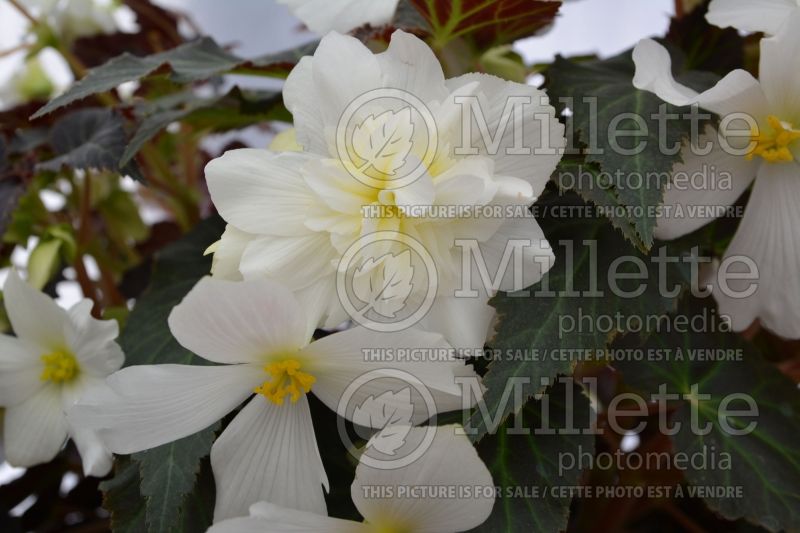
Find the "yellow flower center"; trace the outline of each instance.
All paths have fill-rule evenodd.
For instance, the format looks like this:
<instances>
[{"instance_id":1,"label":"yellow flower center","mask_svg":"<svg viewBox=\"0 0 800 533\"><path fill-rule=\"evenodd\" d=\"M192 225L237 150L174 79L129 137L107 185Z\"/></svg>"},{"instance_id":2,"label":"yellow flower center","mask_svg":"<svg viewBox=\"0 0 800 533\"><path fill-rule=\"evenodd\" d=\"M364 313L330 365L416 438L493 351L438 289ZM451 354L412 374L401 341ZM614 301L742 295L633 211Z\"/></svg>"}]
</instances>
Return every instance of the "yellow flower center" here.
<instances>
[{"instance_id":1,"label":"yellow flower center","mask_svg":"<svg viewBox=\"0 0 800 533\"><path fill-rule=\"evenodd\" d=\"M781 162L790 162L795 159L789 147L789 145L800 138L800 131L792 129L791 124L783 122L776 116L771 115L767 118L772 132L761 132L758 128L754 128L751 134L751 140L756 143L755 147L747 154L746 159L751 161L755 156L759 156L768 162L772 163Z\"/></svg>"},{"instance_id":2,"label":"yellow flower center","mask_svg":"<svg viewBox=\"0 0 800 533\"><path fill-rule=\"evenodd\" d=\"M40 376L41 381L50 381L54 383L60 383L69 382L75 379L80 370L78 363L74 355L67 351L56 350L56 351L42 355L41 358L44 363L44 368Z\"/></svg>"},{"instance_id":3,"label":"yellow flower center","mask_svg":"<svg viewBox=\"0 0 800 533\"><path fill-rule=\"evenodd\" d=\"M315 377L300 370L302 365L296 358L287 358L266 365L263 370L272 377L254 389L255 393L260 394L277 405L282 405L286 396L291 396L292 403L297 402L303 394L310 392L312 385L317 381Z\"/></svg>"}]
</instances>

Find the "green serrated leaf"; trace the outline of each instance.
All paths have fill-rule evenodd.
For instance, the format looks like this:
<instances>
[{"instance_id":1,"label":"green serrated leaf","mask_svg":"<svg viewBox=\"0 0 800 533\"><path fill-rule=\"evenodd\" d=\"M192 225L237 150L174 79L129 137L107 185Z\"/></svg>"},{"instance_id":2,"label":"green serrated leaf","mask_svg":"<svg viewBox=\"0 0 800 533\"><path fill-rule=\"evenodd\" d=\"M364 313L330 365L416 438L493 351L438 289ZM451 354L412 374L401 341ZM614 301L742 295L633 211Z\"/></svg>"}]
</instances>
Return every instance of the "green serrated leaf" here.
<instances>
[{"instance_id":1,"label":"green serrated leaf","mask_svg":"<svg viewBox=\"0 0 800 533\"><path fill-rule=\"evenodd\" d=\"M124 152L119 164L127 165L142 146L170 124L177 121L184 121L198 128L213 131L222 131L241 128L263 121L282 119L291 122L291 116L283 106L281 94L272 91L244 92L236 86L226 94L216 98L199 98L193 94L185 98L177 98L171 99L178 107L173 107L161 105L144 111L153 111L145 116Z\"/></svg>"},{"instance_id":2,"label":"green serrated leaf","mask_svg":"<svg viewBox=\"0 0 800 533\"><path fill-rule=\"evenodd\" d=\"M692 333L673 332L651 337L643 347L644 353L670 350L665 360L623 361L615 364L627 385L646 392L648 400L664 383L667 393L681 395L678 408L669 423L680 423L680 429L671 437L676 451L691 457L701 454L715 454L715 463L699 469L690 468L685 471L686 479L695 486L741 488L741 497L701 494L708 505L727 519L746 519L772 531L800 529L800 452L796 445L800 437L800 395L795 384L763 359L754 347L735 334L727 332L716 315L713 302L688 298L681 306L679 315L688 318L704 315L710 317L705 326ZM757 408L757 416L731 415L731 411L747 411L750 407L742 400L732 399L725 407L724 398L743 394L753 399ZM725 419L730 427L742 430L752 422L756 424L752 431L744 435L733 435L720 424ZM705 436L692 430L692 406L697 415L695 427L711 429ZM728 409L728 417L719 417L722 406ZM723 454L729 454L730 465L723 465ZM705 353L719 354L715 357L699 358Z\"/></svg>"},{"instance_id":3,"label":"green serrated leaf","mask_svg":"<svg viewBox=\"0 0 800 533\"><path fill-rule=\"evenodd\" d=\"M38 165L39 169L58 171L64 166L76 169L103 169L120 172L118 163L127 141L122 119L114 110L102 108L87 108L72 113L59 120L53 127L50 138L50 144L59 156ZM120 171L142 181L142 176L136 164L128 164Z\"/></svg>"},{"instance_id":4,"label":"green serrated leaf","mask_svg":"<svg viewBox=\"0 0 800 533\"><path fill-rule=\"evenodd\" d=\"M570 374L576 362L593 352L602 351L615 336L649 316L659 316L676 309L678 300L689 279L689 261L665 263L664 270L667 289L677 289L674 295L663 295L659 289L660 271L651 256L645 256L632 247L603 219L586 216L586 206L572 195L560 199L545 201L534 207L549 215L539 219L556 256L556 263L540 283L528 289L528 293L499 294L489 302L497 309L499 320L494 339L489 343L496 353L483 380L487 390L468 426L476 431L475 440L492 431L513 411L515 403L510 395L515 385L526 399L540 392L559 374ZM610 285L608 273L638 275L641 264L646 268L640 279L619 279L617 290ZM601 316L608 317L608 321L587 328L585 319L594 320ZM675 256L663 246L652 253ZM633 296L620 297L621 291Z\"/></svg>"},{"instance_id":5,"label":"green serrated leaf","mask_svg":"<svg viewBox=\"0 0 800 533\"><path fill-rule=\"evenodd\" d=\"M560 382L546 393L549 406L538 400L530 400L514 419L509 419L497 434L482 440L478 446L479 454L490 469L495 484L500 490L491 515L477 530L491 532L527 531L547 533L566 530L571 500L552 488L577 486L581 472L579 468L571 468L560 472L561 454L594 453L594 436L587 431L590 427L591 408L581 389L571 382ZM530 435L509 434L513 427L528 428ZM552 430L554 434L541 434L540 428ZM567 394L572 402L567 401Z\"/></svg>"},{"instance_id":6,"label":"green serrated leaf","mask_svg":"<svg viewBox=\"0 0 800 533\"><path fill-rule=\"evenodd\" d=\"M310 53L315 45L305 45L299 49L249 60L243 59L229 53L217 45L213 39L205 37L167 51L143 57L139 57L126 53L110 60L106 63L89 71L85 77L73 84L70 88L37 111L31 118L35 119L76 101L92 95L109 91L126 82L139 80L163 68L171 69L173 80L182 83L208 79L217 75L229 72L275 76L285 76L302 54Z\"/></svg>"},{"instance_id":7,"label":"green serrated leaf","mask_svg":"<svg viewBox=\"0 0 800 533\"><path fill-rule=\"evenodd\" d=\"M139 489L140 480L139 473L139 465L126 456L116 457L114 476L100 483L99 487L103 494L103 506L111 512L111 528L114 533L139 533L146 531L145 518L146 512L144 500L141 496Z\"/></svg>"},{"instance_id":8,"label":"green serrated leaf","mask_svg":"<svg viewBox=\"0 0 800 533\"><path fill-rule=\"evenodd\" d=\"M688 107L677 107L665 103L652 93L638 90L632 84L635 68L629 51L609 59L574 62L558 56L548 70L548 93L553 101L571 110L569 120L585 150L585 163L596 164L613 185L619 203L630 210L628 217L638 237L631 242L640 243L647 249L653 244L656 221L656 207L663 202L663 191L668 181L673 165L681 160L679 151L674 150L690 134L691 122L682 118L692 110ZM658 116L677 116L681 119L661 120L666 127L660 127Z\"/></svg>"},{"instance_id":9,"label":"green serrated leaf","mask_svg":"<svg viewBox=\"0 0 800 533\"><path fill-rule=\"evenodd\" d=\"M161 446L131 455L132 460L139 464L141 481L140 488L141 495L146 498L146 520L148 531L155 532L170 531L179 523L186 498L195 486L202 459L207 456L221 424L217 423L195 434Z\"/></svg>"}]
</instances>

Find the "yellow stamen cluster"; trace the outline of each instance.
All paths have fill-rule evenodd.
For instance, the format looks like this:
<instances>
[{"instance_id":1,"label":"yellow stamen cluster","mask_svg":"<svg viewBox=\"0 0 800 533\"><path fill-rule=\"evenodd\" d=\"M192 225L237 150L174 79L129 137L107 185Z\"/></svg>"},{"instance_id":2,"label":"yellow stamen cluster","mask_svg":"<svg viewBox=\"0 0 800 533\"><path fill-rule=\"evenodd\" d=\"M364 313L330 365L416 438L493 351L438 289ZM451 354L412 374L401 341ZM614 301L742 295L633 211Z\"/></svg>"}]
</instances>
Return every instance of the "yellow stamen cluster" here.
<instances>
[{"instance_id":1,"label":"yellow stamen cluster","mask_svg":"<svg viewBox=\"0 0 800 533\"><path fill-rule=\"evenodd\" d=\"M286 396L291 396L292 403L297 402L303 394L310 392L312 385L317 381L315 377L300 370L301 364L297 359L289 358L276 362L270 363L264 367L265 372L271 375L271 379L266 381L254 389L255 393L260 394L277 405L282 405Z\"/></svg>"},{"instance_id":2,"label":"yellow stamen cluster","mask_svg":"<svg viewBox=\"0 0 800 533\"><path fill-rule=\"evenodd\" d=\"M69 382L75 379L80 370L78 363L74 355L66 351L56 351L42 355L41 359L44 363L44 368L40 376L41 381L50 381L54 383L60 383Z\"/></svg>"},{"instance_id":3,"label":"yellow stamen cluster","mask_svg":"<svg viewBox=\"0 0 800 533\"><path fill-rule=\"evenodd\" d=\"M752 160L755 156L759 156L768 162L772 163L781 162L790 162L795 159L789 147L789 145L800 138L800 132L791 128L791 126L784 123L776 116L770 115L767 119L772 130L770 133L762 133L756 127L751 134L751 140L757 144L746 157L747 160Z\"/></svg>"}]
</instances>

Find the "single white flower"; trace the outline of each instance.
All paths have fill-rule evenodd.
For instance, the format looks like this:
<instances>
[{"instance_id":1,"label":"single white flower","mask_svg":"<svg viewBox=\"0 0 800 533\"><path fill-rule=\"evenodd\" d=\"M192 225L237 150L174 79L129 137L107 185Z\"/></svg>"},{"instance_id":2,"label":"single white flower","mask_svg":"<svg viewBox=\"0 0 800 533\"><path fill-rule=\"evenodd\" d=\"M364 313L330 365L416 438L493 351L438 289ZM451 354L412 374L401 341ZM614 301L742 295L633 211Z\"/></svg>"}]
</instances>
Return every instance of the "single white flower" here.
<instances>
[{"instance_id":1,"label":"single white flower","mask_svg":"<svg viewBox=\"0 0 800 533\"><path fill-rule=\"evenodd\" d=\"M115 320L100 321L90 316L92 302L85 299L67 311L58 306L52 299L28 285L13 270L9 273L3 292L8 316L16 336L0 335L0 406L5 407L3 437L6 458L11 465L26 467L53 460L68 437L74 441L81 456L85 475L104 476L109 472L112 462L111 453L103 446L95 433L83 426L69 423L65 413L82 396L103 387L106 376L119 369L125 359L122 350L114 341L118 333L118 326Z\"/></svg>"},{"instance_id":2,"label":"single white flower","mask_svg":"<svg viewBox=\"0 0 800 533\"><path fill-rule=\"evenodd\" d=\"M377 26L389 23L393 19L399 0L278 0L278 3L285 5L312 31L321 35L334 31L345 33L366 24Z\"/></svg>"},{"instance_id":3,"label":"single white flower","mask_svg":"<svg viewBox=\"0 0 800 533\"><path fill-rule=\"evenodd\" d=\"M251 149L231 150L206 166L207 183L215 205L229 226L216 248L213 275L233 279L268 276L289 286L302 301L325 300L321 325L333 326L346 319L335 288L337 265L353 242L380 231L396 232L401 238L420 242L436 266L439 286L434 304L420 326L441 333L457 348L482 348L494 311L486 302L494 290L518 290L536 283L551 265L554 257L539 225L531 217L496 215L464 217L428 216L430 211L412 212L407 208L464 206L495 207L521 206L520 213L541 193L560 158L559 150L565 143L562 127L542 90L483 74L470 74L446 80L437 59L424 41L397 30L386 53L374 54L357 39L333 33L323 38L313 57L303 57L287 79L283 98L293 117L301 153ZM434 132L408 117L409 106L396 110L397 100L377 98L359 110L361 123L342 144L337 145L337 126L346 109L361 96L383 88L399 90L425 104L435 125ZM497 285L472 298L455 298L465 269L472 268L472 288L481 289L477 260L466 267L457 239L476 239L491 278L504 266ZM466 100L476 97L489 133L498 144L489 151ZM353 161L339 157L341 153L363 155L374 171L367 181L354 177ZM404 163L424 170L416 181L396 186L392 176ZM513 264L505 254L509 239L527 240L521 265ZM358 274L371 283L386 265L382 254L366 257L371 268ZM523 101L524 120L514 121L511 103ZM427 287L416 283L408 301L419 301ZM428 132L437 149L421 154L428 145L418 138ZM386 247L381 254L403 252L403 242ZM385 208L379 216L366 216L366 207ZM462 139L465 120L472 121L469 139ZM458 155L457 147L475 148L474 155ZM375 148L389 144L391 149L375 157ZM409 270L418 272L422 265L412 263Z\"/></svg>"},{"instance_id":4,"label":"single white flower","mask_svg":"<svg viewBox=\"0 0 800 533\"><path fill-rule=\"evenodd\" d=\"M777 36L761 40L760 82L744 70L734 70L710 89L700 94L676 82L672 77L670 56L662 46L651 40L640 41L633 53L636 69L634 86L653 92L664 100L675 105L696 104L723 117L735 113L745 113L757 122L757 127L746 137L729 135L728 143L744 155L735 155L731 149L716 141L716 131L708 129L705 135L714 139L714 148L708 155L697 155L684 148L684 163L672 170L705 173L707 186L701 188L668 186L663 203L673 209L680 207L686 214L691 206L730 206L756 180L739 227L723 258L744 257L752 259L759 272L757 290L750 297L731 297L731 291L713 290L722 314L731 316L734 330L743 331L757 319L767 328L786 338L800 338L800 278L797 274L800 263L800 182L800 80L797 67L800 52L800 10L792 15ZM713 216L663 216L659 220L655 235L662 239L671 239L692 232L712 220ZM753 281L730 279L727 284L741 295ZM731 174L730 182L712 179L711 172ZM747 267L741 262L731 266L731 273Z\"/></svg>"},{"instance_id":5,"label":"single white flower","mask_svg":"<svg viewBox=\"0 0 800 533\"><path fill-rule=\"evenodd\" d=\"M458 426L439 426L436 431L433 441L417 460L402 468L384 469L360 462L350 491L356 507L364 519L363 523L323 516L281 507L265 502L254 503L250 508L250 516L225 520L211 527L208 533L238 533L271 532L280 533L311 531L369 533L374 532L454 532L470 530L480 525L490 516L494 503L494 488L491 475L467 437L457 434ZM411 428L408 441L418 445L424 437L425 429Z\"/></svg>"},{"instance_id":6,"label":"single white flower","mask_svg":"<svg viewBox=\"0 0 800 533\"><path fill-rule=\"evenodd\" d=\"M706 17L709 23L723 28L732 27L742 31L753 32L762 32L768 35L776 35L793 11L797 11L800 6L800 0L711 0Z\"/></svg>"},{"instance_id":7,"label":"single white flower","mask_svg":"<svg viewBox=\"0 0 800 533\"><path fill-rule=\"evenodd\" d=\"M215 442L210 453L216 484L215 520L244 515L251 503L263 500L321 514L326 512L322 487L328 484L317 447L306 393L311 393L342 416L352 420L352 408L395 387L406 388L404 383L371 380L356 390L347 405L339 405L344 391L358 377L373 370L392 376L393 368L413 375L431 392L437 413L461 409L461 391L454 376L475 376L472 368L453 356L422 362L374 362L364 350L439 349L448 354L449 348L440 335L413 330L397 334L381 334L357 327L311 342L314 325L290 291L267 279L239 282L203 278L169 316L170 331L183 346L216 365L200 366L170 364L130 366L108 377L109 390L84 399L70 414L95 430L113 452L127 454L161 445L198 432L220 419L253 395ZM431 415L419 392L411 396L414 407L410 423L418 424ZM405 397L397 394L381 405L387 409L403 410L407 406L395 404Z\"/></svg>"}]
</instances>

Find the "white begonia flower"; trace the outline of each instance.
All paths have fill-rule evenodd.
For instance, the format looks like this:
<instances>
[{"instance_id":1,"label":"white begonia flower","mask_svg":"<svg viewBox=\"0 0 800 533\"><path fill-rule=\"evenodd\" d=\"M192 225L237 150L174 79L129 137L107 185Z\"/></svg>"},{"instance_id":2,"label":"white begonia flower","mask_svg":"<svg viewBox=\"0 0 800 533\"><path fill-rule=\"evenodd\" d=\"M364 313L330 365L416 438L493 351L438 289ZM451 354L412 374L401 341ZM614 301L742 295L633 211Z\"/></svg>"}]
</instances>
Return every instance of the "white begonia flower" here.
<instances>
[{"instance_id":1,"label":"white begonia flower","mask_svg":"<svg viewBox=\"0 0 800 533\"><path fill-rule=\"evenodd\" d=\"M66 413L80 397L104 387L104 379L122 366L125 355L115 341L119 328L115 320L100 321L91 317L92 302L84 299L69 310L63 309L47 296L27 284L12 270L8 275L3 292L7 313L16 336L0 335L0 406L5 408L3 436L6 459L12 465L26 467L50 461L58 454L67 438L71 438L79 450L85 475L104 476L109 472L112 464L111 454L102 444L94 432L83 426L69 422Z\"/></svg>"},{"instance_id":2,"label":"white begonia flower","mask_svg":"<svg viewBox=\"0 0 800 533\"><path fill-rule=\"evenodd\" d=\"M797 67L800 52L800 10L792 15L778 35L761 41L760 82L743 70L734 70L710 89L700 94L679 84L672 78L669 53L662 46L651 40L640 41L632 55L636 64L634 86L654 93L667 102L680 106L696 103L701 107L723 117L736 113L745 113L757 122L757 127L744 139L731 136L727 139L732 147L741 149L738 155L718 142L713 128L706 131L706 136L715 138L713 150L707 155L698 155L683 149L684 162L672 171L730 172L731 181L707 179L705 188L668 186L663 203L673 211L679 206L685 214L691 206L731 206L755 179L755 183L739 227L722 260L747 257L757 266L759 277L755 293L747 297L740 297L754 281L743 279L727 279L727 285L732 291L714 287L721 314L730 316L734 330L743 331L757 319L767 328L785 338L800 338L800 278L797 274L800 264L800 209L800 129L800 71ZM657 223L656 237L669 239L690 233L712 220L710 216L687 216L662 216ZM731 273L749 269L744 263L738 261L730 266Z\"/></svg>"},{"instance_id":3,"label":"white begonia flower","mask_svg":"<svg viewBox=\"0 0 800 533\"><path fill-rule=\"evenodd\" d=\"M480 525L490 516L495 500L495 490L491 475L467 437L456 433L460 426L439 426L430 445L418 459L406 466L393 469L384 469L362 462L357 466L355 479L351 487L351 495L357 509L364 518L363 523L329 517L285 508L266 502L255 503L250 508L250 516L225 520L211 527L208 533L249 533L262 532L283 533L309 531L368 533L373 532L454 532L470 530ZM412 427L408 440L416 446L424 437L425 429ZM366 453L372 452L368 445Z\"/></svg>"},{"instance_id":4,"label":"white begonia flower","mask_svg":"<svg viewBox=\"0 0 800 533\"><path fill-rule=\"evenodd\" d=\"M399 0L278 0L279 4L285 5L312 31L320 35L333 31L344 33L367 24L378 26L389 23L393 19Z\"/></svg>"},{"instance_id":5,"label":"white begonia flower","mask_svg":"<svg viewBox=\"0 0 800 533\"><path fill-rule=\"evenodd\" d=\"M107 378L108 390L83 399L70 415L95 430L113 452L126 454L148 449L196 433L220 419L256 393L215 441L210 453L216 484L215 520L244 515L251 503L263 500L320 514L326 514L323 486L327 487L327 478L318 451L306 393L311 393L339 415L352 420L352 408L395 388L410 388L403 383L390 383L383 379L371 380L355 391L346 405L339 405L344 392L355 379L372 370L392 378L398 370L416 377L429 391L436 405L428 406L418 392L384 396L381 404L372 403L375 408L408 409L411 425L420 423L435 413L462 409L461 390L454 377L478 376L460 359L456 359L441 335L411 330L396 334L377 333L358 327L311 342L314 324L289 290L268 279L236 282L207 278L200 281L171 313L168 321L173 335L183 346L217 366L197 366L173 364L130 366ZM385 362L368 359L365 350L390 351L403 349L440 350L437 361Z\"/></svg>"},{"instance_id":6,"label":"white begonia flower","mask_svg":"<svg viewBox=\"0 0 800 533\"><path fill-rule=\"evenodd\" d=\"M731 27L742 31L753 32L762 32L768 35L776 35L792 13L800 8L800 0L712 0L705 18L709 23L722 28Z\"/></svg>"},{"instance_id":7,"label":"white begonia flower","mask_svg":"<svg viewBox=\"0 0 800 533\"><path fill-rule=\"evenodd\" d=\"M431 217L420 214L391 215L408 206L522 206L521 214L540 194L561 157L560 150L565 144L562 127L542 90L483 74L470 74L446 80L435 56L426 44L410 34L396 31L386 52L375 55L357 39L333 33L323 38L313 57L303 57L289 76L284 87L284 102L292 113L301 152L242 149L230 151L206 165L206 176L212 200L229 226L215 249L213 276L235 279L269 276L287 285L303 301L327 300L321 325L332 327L346 319L336 291L336 269L346 250L360 238L381 231L392 231L418 242L429 253L438 273L438 296L420 326L441 333L456 348L482 349L494 311L486 302L494 290L519 290L537 283L555 259L542 231L533 218L517 216ZM336 144L337 126L347 107L360 96L382 88L401 90L424 103L435 123L437 153L423 155L412 152L408 159L417 163L431 156L422 176L412 183L395 188L388 173L368 184L353 176L348 162L341 159ZM509 239L527 240L521 266L507 257L499 284L472 298L455 298L456 289L463 285L463 249L456 245L456 239L476 239L491 278L500 270ZM460 97L477 98L488 130L498 144L491 155L482 140L481 129ZM378 129L390 125L379 117L400 121L403 112L388 113L379 100L362 115ZM507 104L523 101L524 121L516 122ZM364 207L394 208L384 217L366 217ZM472 259L472 288L481 289L477 260ZM473 122L469 139L462 140L462 116ZM355 133L347 152L367 150ZM362 279L366 279L381 266L378 256ZM457 155L455 148L475 148L475 155ZM520 141L531 153L513 153ZM428 287L415 285L410 300ZM412 136L427 130L414 122Z\"/></svg>"}]
</instances>

